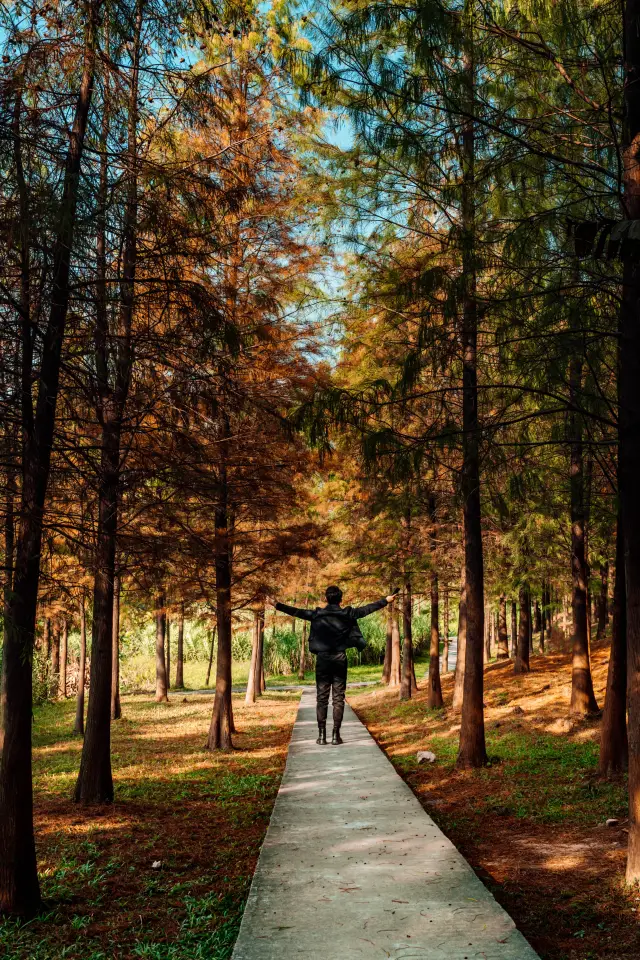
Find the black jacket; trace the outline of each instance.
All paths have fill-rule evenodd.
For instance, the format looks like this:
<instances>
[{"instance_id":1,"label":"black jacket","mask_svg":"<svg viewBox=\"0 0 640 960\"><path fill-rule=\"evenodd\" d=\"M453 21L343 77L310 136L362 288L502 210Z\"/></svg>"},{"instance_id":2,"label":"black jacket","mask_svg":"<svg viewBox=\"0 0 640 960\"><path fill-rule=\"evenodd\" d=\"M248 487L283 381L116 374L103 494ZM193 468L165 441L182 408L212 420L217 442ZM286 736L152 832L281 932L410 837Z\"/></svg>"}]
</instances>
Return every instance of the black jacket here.
<instances>
[{"instance_id":1,"label":"black jacket","mask_svg":"<svg viewBox=\"0 0 640 960\"><path fill-rule=\"evenodd\" d=\"M311 622L309 648L313 654L324 654L342 652L351 647L356 647L361 650L365 647L366 643L358 625L357 621L386 606L387 600L383 598L361 607L341 607L337 604L329 604L325 607L312 610L298 608L281 603L276 603L276 609L287 614Z\"/></svg>"}]
</instances>

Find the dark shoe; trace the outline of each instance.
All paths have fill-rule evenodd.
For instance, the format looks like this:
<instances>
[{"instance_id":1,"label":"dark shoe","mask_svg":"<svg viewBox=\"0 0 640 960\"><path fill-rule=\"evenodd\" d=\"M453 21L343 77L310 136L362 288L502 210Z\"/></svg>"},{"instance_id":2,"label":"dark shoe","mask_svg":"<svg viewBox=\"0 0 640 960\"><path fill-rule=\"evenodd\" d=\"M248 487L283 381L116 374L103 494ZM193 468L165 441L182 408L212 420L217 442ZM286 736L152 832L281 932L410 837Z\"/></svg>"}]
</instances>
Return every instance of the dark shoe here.
<instances>
[{"instance_id":1,"label":"dark shoe","mask_svg":"<svg viewBox=\"0 0 640 960\"><path fill-rule=\"evenodd\" d=\"M327 745L326 728L326 723L318 723L318 730L319 734L316 743L320 745Z\"/></svg>"},{"instance_id":2,"label":"dark shoe","mask_svg":"<svg viewBox=\"0 0 640 960\"><path fill-rule=\"evenodd\" d=\"M340 735L340 725L334 725L332 736L332 742L331 740L332 745L339 745L344 743Z\"/></svg>"}]
</instances>

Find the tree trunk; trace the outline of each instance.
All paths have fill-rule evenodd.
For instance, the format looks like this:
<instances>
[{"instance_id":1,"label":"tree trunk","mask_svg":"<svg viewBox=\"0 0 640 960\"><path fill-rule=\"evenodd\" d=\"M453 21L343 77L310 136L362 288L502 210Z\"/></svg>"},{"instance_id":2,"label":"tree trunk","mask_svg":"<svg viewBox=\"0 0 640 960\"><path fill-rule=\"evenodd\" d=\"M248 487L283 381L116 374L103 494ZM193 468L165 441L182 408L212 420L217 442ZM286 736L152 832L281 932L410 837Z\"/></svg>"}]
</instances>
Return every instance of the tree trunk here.
<instances>
[{"instance_id":1,"label":"tree trunk","mask_svg":"<svg viewBox=\"0 0 640 960\"><path fill-rule=\"evenodd\" d=\"M511 658L515 661L517 654L517 632L518 628L517 619L517 605L515 600L511 600Z\"/></svg>"},{"instance_id":2,"label":"tree trunk","mask_svg":"<svg viewBox=\"0 0 640 960\"><path fill-rule=\"evenodd\" d=\"M112 627L112 667L111 690L111 708L110 715L112 721L121 718L120 686L119 681L120 643L120 595L121 585L120 576L115 576L114 581L113 612Z\"/></svg>"},{"instance_id":3,"label":"tree trunk","mask_svg":"<svg viewBox=\"0 0 640 960\"><path fill-rule=\"evenodd\" d=\"M640 303L640 258L633 248L623 251L623 270L619 344L619 494L624 534L627 630L629 764L629 829L626 879L629 884L640 882L640 498L636 489L640 470ZM640 71L640 33L637 28L640 17L640 0L624 0L623 7L624 118L622 135L623 157L623 218L640 221L640 88L638 82Z\"/></svg>"},{"instance_id":4,"label":"tree trunk","mask_svg":"<svg viewBox=\"0 0 640 960\"><path fill-rule=\"evenodd\" d=\"M255 703L256 697L256 682L258 663L258 612L255 610L252 637L252 646L250 666L245 701L246 705Z\"/></svg>"},{"instance_id":5,"label":"tree trunk","mask_svg":"<svg viewBox=\"0 0 640 960\"><path fill-rule=\"evenodd\" d=\"M596 639L599 643L604 640L606 631L608 610L608 586L609 564L608 560L600 564L600 590L598 598L598 611L597 609L598 622Z\"/></svg>"},{"instance_id":6,"label":"tree trunk","mask_svg":"<svg viewBox=\"0 0 640 960\"><path fill-rule=\"evenodd\" d=\"M540 636L540 653L544 653L545 649L545 633L548 615L548 606L549 602L548 589L546 583L543 581L542 590L541 613Z\"/></svg>"},{"instance_id":7,"label":"tree trunk","mask_svg":"<svg viewBox=\"0 0 640 960\"><path fill-rule=\"evenodd\" d=\"M155 702L164 702L168 701L168 694L166 670L165 642L166 634L165 596L163 590L157 595L156 602L156 649L155 657L156 679L156 687Z\"/></svg>"},{"instance_id":8,"label":"tree trunk","mask_svg":"<svg viewBox=\"0 0 640 960\"><path fill-rule=\"evenodd\" d=\"M206 748L210 750L227 750L233 748L232 737L233 724L232 709L232 643L231 620L231 557L228 524L226 471L223 466L221 482L221 504L215 512L215 559L218 639L216 685L213 710Z\"/></svg>"},{"instance_id":9,"label":"tree trunk","mask_svg":"<svg viewBox=\"0 0 640 960\"><path fill-rule=\"evenodd\" d=\"M128 98L126 194L122 238L122 256L119 287L120 299L116 345L112 352L113 386L107 344L109 325L106 306L104 266L104 251L97 250L99 262L94 337L97 391L97 411L101 426L101 456L98 497L98 523L94 585L93 620L89 698L80 770L75 791L75 801L87 804L111 803L113 799L113 784L110 754L112 699L114 586L116 577L116 560L122 423L130 385L133 360L131 347L137 256L137 136L139 67L143 9L143 0L137 0ZM103 111L98 221L98 243L104 245L106 202L105 196L107 149L106 141L109 125L109 98L107 89Z\"/></svg>"},{"instance_id":10,"label":"tree trunk","mask_svg":"<svg viewBox=\"0 0 640 960\"><path fill-rule=\"evenodd\" d=\"M167 691L171 689L170 674L171 676L171 624L170 617L167 615L165 620L166 624L166 640L165 644L166 658L166 665L165 669L166 675Z\"/></svg>"},{"instance_id":11,"label":"tree trunk","mask_svg":"<svg viewBox=\"0 0 640 960\"><path fill-rule=\"evenodd\" d=\"M49 476L61 361L70 292L70 269L76 219L78 189L86 128L93 93L100 0L90 0L83 19L86 29L83 70L66 159L62 197L58 210L51 260L51 287L49 320L43 337L35 419L31 403L33 376L31 357L31 328L28 316L23 325L24 337L22 390L23 404L23 449L20 529L16 547L13 590L5 622L4 659L6 674L5 737L0 767L0 915L31 916L40 909L41 903L37 872L33 824L33 802L31 746L32 700L32 661L37 609L44 508Z\"/></svg>"},{"instance_id":12,"label":"tree trunk","mask_svg":"<svg viewBox=\"0 0 640 960\"><path fill-rule=\"evenodd\" d=\"M491 635L492 625L491 621L492 617L490 608L486 607L485 610L485 614L484 631L485 635L484 640L484 659L487 664L491 657Z\"/></svg>"},{"instance_id":13,"label":"tree trunk","mask_svg":"<svg viewBox=\"0 0 640 960\"><path fill-rule=\"evenodd\" d=\"M570 414L570 483L571 505L571 559L573 627L572 682L570 713L581 717L598 711L593 688L588 637L587 584L588 579L585 542L585 517L582 425L580 417L575 411L579 405L582 375L581 343L573 343L569 369L570 400L574 411ZM578 322L577 315L574 322Z\"/></svg>"},{"instance_id":14,"label":"tree trunk","mask_svg":"<svg viewBox=\"0 0 640 960\"><path fill-rule=\"evenodd\" d=\"M54 621L52 635L51 658L51 685L50 689L52 698L59 694L60 684L60 657L61 647L60 626L58 621Z\"/></svg>"},{"instance_id":15,"label":"tree trunk","mask_svg":"<svg viewBox=\"0 0 640 960\"><path fill-rule=\"evenodd\" d=\"M392 641L391 662L389 686L394 688L400 686L401 682L401 654L400 635L397 611L392 608Z\"/></svg>"},{"instance_id":16,"label":"tree trunk","mask_svg":"<svg viewBox=\"0 0 640 960\"><path fill-rule=\"evenodd\" d=\"M51 648L51 624L50 619L45 617L43 628L43 633L42 644L45 657L48 662L51 658L52 651Z\"/></svg>"},{"instance_id":17,"label":"tree trunk","mask_svg":"<svg viewBox=\"0 0 640 960\"><path fill-rule=\"evenodd\" d=\"M388 685L390 682L393 640L393 609L391 604L387 608L386 635L385 654L381 682Z\"/></svg>"},{"instance_id":18,"label":"tree trunk","mask_svg":"<svg viewBox=\"0 0 640 960\"><path fill-rule=\"evenodd\" d=\"M431 609L430 632L430 652L428 682L427 707L431 709L440 709L443 705L443 700L440 677L439 624L439 584L437 572L432 568L431 577Z\"/></svg>"},{"instance_id":19,"label":"tree trunk","mask_svg":"<svg viewBox=\"0 0 640 960\"><path fill-rule=\"evenodd\" d=\"M104 423L99 492L99 514L95 564L89 697L81 763L74 796L75 801L86 804L110 803L113 799L113 785L110 756L110 733L112 690L114 579L116 549L120 446L120 429L117 421Z\"/></svg>"},{"instance_id":20,"label":"tree trunk","mask_svg":"<svg viewBox=\"0 0 640 960\"><path fill-rule=\"evenodd\" d=\"M529 591L526 586L521 586L519 592L519 602L520 610L519 625L516 656L514 667L514 673L519 674L528 673L530 670L529 658L530 646L530 619L531 615Z\"/></svg>"},{"instance_id":21,"label":"tree trunk","mask_svg":"<svg viewBox=\"0 0 640 960\"><path fill-rule=\"evenodd\" d=\"M616 572L614 588L612 632L605 704L601 728L599 766L600 775L606 777L617 774L628 768L627 704L627 668L626 601L624 554L625 554L622 522L619 514L617 526L616 561Z\"/></svg>"},{"instance_id":22,"label":"tree trunk","mask_svg":"<svg viewBox=\"0 0 640 960\"><path fill-rule=\"evenodd\" d=\"M5 641L7 633L6 626L13 583L14 544L15 539L14 501L16 492L14 471L11 467L8 471L6 489L6 505L4 529L4 559L5 573L3 589L3 646L2 669L0 679L0 754L3 748L6 699L6 677L5 662L6 658Z\"/></svg>"},{"instance_id":23,"label":"tree trunk","mask_svg":"<svg viewBox=\"0 0 640 960\"><path fill-rule=\"evenodd\" d=\"M443 625L444 629L443 657L442 662L442 673L449 673L449 591L448 586L444 586L444 621Z\"/></svg>"},{"instance_id":24,"label":"tree trunk","mask_svg":"<svg viewBox=\"0 0 640 960\"><path fill-rule=\"evenodd\" d=\"M210 683L210 678L212 667L215 644L216 635L217 627L217 623L212 630L210 651L207 671L205 683L205 687L209 687Z\"/></svg>"},{"instance_id":25,"label":"tree trunk","mask_svg":"<svg viewBox=\"0 0 640 960\"><path fill-rule=\"evenodd\" d=\"M85 687L86 661L86 625L85 602L84 591L79 602L80 626L80 646L78 666L78 682L76 702L76 711L74 728L74 732L84 736L84 709Z\"/></svg>"},{"instance_id":26,"label":"tree trunk","mask_svg":"<svg viewBox=\"0 0 640 960\"><path fill-rule=\"evenodd\" d=\"M461 583L457 639L457 650L452 708L455 713L461 712L464 694L464 683L467 627L466 620L466 596L465 571L463 565L461 576Z\"/></svg>"},{"instance_id":27,"label":"tree trunk","mask_svg":"<svg viewBox=\"0 0 640 960\"><path fill-rule=\"evenodd\" d=\"M464 687L459 750L457 763L462 768L484 766L487 761L484 727L483 691L484 683L483 647L484 631L484 585L480 487L477 351L478 321L477 286L475 183L475 133L476 69L474 57L474 14L470 10L470 16L465 16L463 49L463 80L466 96L466 117L462 122L461 153L462 192L461 197L462 271L465 285L462 308L462 479L466 609L466 637Z\"/></svg>"},{"instance_id":28,"label":"tree trunk","mask_svg":"<svg viewBox=\"0 0 640 960\"><path fill-rule=\"evenodd\" d=\"M303 682L305 675L306 646L307 634L307 621L303 621L301 636L298 672L298 680Z\"/></svg>"},{"instance_id":29,"label":"tree trunk","mask_svg":"<svg viewBox=\"0 0 640 960\"><path fill-rule=\"evenodd\" d=\"M67 691L67 674L68 652L68 619L64 617L62 623L62 627L60 637L60 647L59 654L60 658L59 671L59 685L58 694L61 699L66 699Z\"/></svg>"},{"instance_id":30,"label":"tree trunk","mask_svg":"<svg viewBox=\"0 0 640 960\"><path fill-rule=\"evenodd\" d=\"M498 626L497 660L504 660L509 659L508 633L507 630L507 605L505 595L501 593L499 601Z\"/></svg>"},{"instance_id":31,"label":"tree trunk","mask_svg":"<svg viewBox=\"0 0 640 960\"><path fill-rule=\"evenodd\" d=\"M401 682L400 691L400 699L410 699L413 691L413 654L412 631L412 600L411 583L407 581L405 587L403 598L403 623L404 635Z\"/></svg>"},{"instance_id":32,"label":"tree trunk","mask_svg":"<svg viewBox=\"0 0 640 960\"><path fill-rule=\"evenodd\" d=\"M257 695L260 696L266 691L266 685L264 665L264 644L265 622L265 612L263 607L259 612L258 625L258 640L256 678Z\"/></svg>"},{"instance_id":33,"label":"tree trunk","mask_svg":"<svg viewBox=\"0 0 640 960\"><path fill-rule=\"evenodd\" d=\"M181 603L180 608L178 624L177 652L176 669L176 678L175 687L179 690L184 689L184 603Z\"/></svg>"}]
</instances>

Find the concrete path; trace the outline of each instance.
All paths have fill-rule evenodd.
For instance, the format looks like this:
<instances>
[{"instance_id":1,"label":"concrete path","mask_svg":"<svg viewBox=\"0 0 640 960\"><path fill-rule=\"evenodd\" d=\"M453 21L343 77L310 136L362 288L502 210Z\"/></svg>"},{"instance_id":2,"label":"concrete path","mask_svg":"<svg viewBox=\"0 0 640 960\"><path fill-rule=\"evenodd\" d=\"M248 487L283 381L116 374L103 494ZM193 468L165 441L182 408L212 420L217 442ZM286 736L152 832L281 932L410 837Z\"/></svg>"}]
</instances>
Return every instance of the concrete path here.
<instances>
[{"instance_id":1,"label":"concrete path","mask_svg":"<svg viewBox=\"0 0 640 960\"><path fill-rule=\"evenodd\" d=\"M537 960L535 953L456 849L438 829L348 706L343 727L344 746L316 746L314 692L304 691L289 750L286 769L257 866L232 960L356 960Z\"/></svg>"}]
</instances>

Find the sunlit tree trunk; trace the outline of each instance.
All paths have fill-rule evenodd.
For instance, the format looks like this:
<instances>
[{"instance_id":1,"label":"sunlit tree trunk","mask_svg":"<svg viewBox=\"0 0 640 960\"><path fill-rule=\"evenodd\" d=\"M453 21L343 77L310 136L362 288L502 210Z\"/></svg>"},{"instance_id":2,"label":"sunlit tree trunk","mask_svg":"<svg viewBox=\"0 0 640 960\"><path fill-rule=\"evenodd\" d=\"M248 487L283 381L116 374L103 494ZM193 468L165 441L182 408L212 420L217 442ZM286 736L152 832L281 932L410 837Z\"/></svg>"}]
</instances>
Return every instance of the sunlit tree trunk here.
<instances>
[{"instance_id":1,"label":"sunlit tree trunk","mask_svg":"<svg viewBox=\"0 0 640 960\"><path fill-rule=\"evenodd\" d=\"M207 671L205 683L205 687L209 687L210 683L210 679L213 661L217 628L217 624L212 628L210 651Z\"/></svg>"},{"instance_id":2,"label":"sunlit tree trunk","mask_svg":"<svg viewBox=\"0 0 640 960\"><path fill-rule=\"evenodd\" d=\"M179 612L178 629L176 663L176 680L175 685L176 689L184 689L184 603L181 603Z\"/></svg>"},{"instance_id":3,"label":"sunlit tree trunk","mask_svg":"<svg viewBox=\"0 0 640 960\"><path fill-rule=\"evenodd\" d=\"M392 639L391 662L389 687L399 687L401 682L401 653L400 634L397 611L392 608Z\"/></svg>"},{"instance_id":4,"label":"sunlit tree trunk","mask_svg":"<svg viewBox=\"0 0 640 960\"><path fill-rule=\"evenodd\" d=\"M258 664L258 649L259 641L258 632L259 634L258 612L254 610L254 619L252 633L252 647L249 671L245 701L246 705L255 703L256 697L256 683Z\"/></svg>"},{"instance_id":5,"label":"sunlit tree trunk","mask_svg":"<svg viewBox=\"0 0 640 960\"><path fill-rule=\"evenodd\" d=\"M155 698L156 702L168 701L168 692L166 672L165 642L166 636L166 624L165 601L164 592L160 592L157 596L156 601L156 610L155 614L156 624L155 667L156 673L156 689Z\"/></svg>"}]
</instances>

